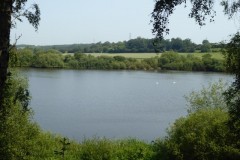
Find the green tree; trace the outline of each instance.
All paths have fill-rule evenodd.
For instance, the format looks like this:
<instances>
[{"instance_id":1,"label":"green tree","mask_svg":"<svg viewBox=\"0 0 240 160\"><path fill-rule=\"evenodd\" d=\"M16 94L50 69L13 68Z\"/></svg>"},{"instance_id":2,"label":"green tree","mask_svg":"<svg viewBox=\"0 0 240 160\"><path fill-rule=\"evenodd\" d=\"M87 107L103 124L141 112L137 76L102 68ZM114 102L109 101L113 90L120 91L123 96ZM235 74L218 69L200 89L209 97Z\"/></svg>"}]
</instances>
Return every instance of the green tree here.
<instances>
[{"instance_id":1,"label":"green tree","mask_svg":"<svg viewBox=\"0 0 240 160\"><path fill-rule=\"evenodd\" d=\"M156 0L156 1L153 12L152 13L152 18L151 22L153 23L153 27L152 31L154 35L155 34L157 38L163 39L164 35L164 34L168 34L170 30L169 30L168 26L169 22L169 17L173 14L176 7L183 4L187 5L187 1L185 0ZM214 21L214 18L216 14L216 12L214 8L215 3L220 1L208 0L190 0L191 9L189 15L189 17L195 19L198 25L202 26L206 25L205 21L209 18L210 22ZM230 19L237 13L238 13L240 5L238 0L229 1L225 0L221 0L220 4L222 5L224 10L223 11L229 18Z\"/></svg>"},{"instance_id":2,"label":"green tree","mask_svg":"<svg viewBox=\"0 0 240 160\"><path fill-rule=\"evenodd\" d=\"M189 94L190 95L185 96L186 102L187 100L188 113L193 113L200 110L205 109L220 109L224 111L228 111L228 108L226 103L225 98L223 93L227 90L227 84L222 81L224 80L220 80L216 83L211 83L207 86L203 86L203 88L199 91L194 91Z\"/></svg>"},{"instance_id":3,"label":"green tree","mask_svg":"<svg viewBox=\"0 0 240 160\"><path fill-rule=\"evenodd\" d=\"M32 65L33 58L34 54L33 56L33 51L31 49L25 48L26 49L21 49L17 51L17 56L18 54L17 59L17 63L18 61L17 65L21 67L28 67Z\"/></svg>"},{"instance_id":4,"label":"green tree","mask_svg":"<svg viewBox=\"0 0 240 160\"><path fill-rule=\"evenodd\" d=\"M232 84L231 86L226 93L225 93L228 106L229 106L230 120L228 124L237 136L237 139L240 139L240 34L238 33L236 33L232 38L230 42L227 44L225 54L226 58L226 62L228 71L235 74L235 80ZM239 146L240 148L240 143Z\"/></svg>"},{"instance_id":5,"label":"green tree","mask_svg":"<svg viewBox=\"0 0 240 160\"><path fill-rule=\"evenodd\" d=\"M190 40L192 39L186 39L182 41L183 45L182 53L183 52L194 52L195 50L195 44Z\"/></svg>"},{"instance_id":6,"label":"green tree","mask_svg":"<svg viewBox=\"0 0 240 160\"><path fill-rule=\"evenodd\" d=\"M3 104L4 98L4 94L5 84L8 74L9 59L10 41L10 31L11 27L15 25L16 21L14 20L17 20L22 21L22 17L26 17L30 24L32 24L35 29L37 29L39 24L40 18L40 12L39 8L37 4L33 4L31 8L27 10L26 11L25 7L27 0L2 0L0 4L0 111L4 108Z\"/></svg>"},{"instance_id":7,"label":"green tree","mask_svg":"<svg viewBox=\"0 0 240 160\"><path fill-rule=\"evenodd\" d=\"M61 54L49 52L47 51L48 52L43 52L37 53L33 56L32 65L33 67L44 68L63 68L64 66L63 58Z\"/></svg>"},{"instance_id":8,"label":"green tree","mask_svg":"<svg viewBox=\"0 0 240 160\"><path fill-rule=\"evenodd\" d=\"M183 47L183 43L181 38L172 38L171 41L172 50L177 51L181 51Z\"/></svg>"},{"instance_id":9,"label":"green tree","mask_svg":"<svg viewBox=\"0 0 240 160\"><path fill-rule=\"evenodd\" d=\"M211 45L209 41L207 40L203 40L202 43L201 48L201 52L210 52L211 50Z\"/></svg>"},{"instance_id":10,"label":"green tree","mask_svg":"<svg viewBox=\"0 0 240 160\"><path fill-rule=\"evenodd\" d=\"M27 159L32 156L33 152L32 153L32 148L34 148L33 143L36 138L37 138L40 131L38 126L32 122L31 116L32 118L32 113L28 106L30 100L30 96L28 90L28 84L26 79L13 72L12 71L12 75L7 78L6 84L7 88L5 94L4 105L8 107L3 111L3 109L0 113L0 130L1 128L0 137L0 151L1 159L14 160L23 159Z\"/></svg>"},{"instance_id":11,"label":"green tree","mask_svg":"<svg viewBox=\"0 0 240 160\"><path fill-rule=\"evenodd\" d=\"M40 18L40 12L39 8L37 4L33 4L30 9L26 10L25 7L27 0L2 0L0 3L0 131L1 135L0 139L0 151L1 159L24 159L26 154L29 153L24 152L20 146L21 145L24 147L28 147L28 145L24 145L31 136L26 133L24 129L27 125L29 120L27 115L21 111L18 101L13 101L14 97L23 96L21 95L27 94L25 90L15 91L11 95L11 88L14 87L13 83L11 80L11 74L8 69L9 65L10 55L10 50L14 47L10 47L10 31L11 27L15 25L16 21L17 20L21 21L24 16L34 28L37 29L39 24ZM23 144L19 144L18 142L23 143ZM23 114L21 117L21 113Z\"/></svg>"}]
</instances>

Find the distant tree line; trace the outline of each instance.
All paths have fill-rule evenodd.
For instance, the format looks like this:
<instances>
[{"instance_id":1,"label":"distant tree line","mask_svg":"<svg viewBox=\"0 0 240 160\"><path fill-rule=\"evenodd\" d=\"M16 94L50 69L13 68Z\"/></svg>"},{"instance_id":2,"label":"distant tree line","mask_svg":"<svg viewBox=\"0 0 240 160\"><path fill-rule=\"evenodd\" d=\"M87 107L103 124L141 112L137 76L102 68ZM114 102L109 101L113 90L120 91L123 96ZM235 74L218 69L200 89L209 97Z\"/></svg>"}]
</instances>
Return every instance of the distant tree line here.
<instances>
[{"instance_id":1,"label":"distant tree line","mask_svg":"<svg viewBox=\"0 0 240 160\"><path fill-rule=\"evenodd\" d=\"M223 72L225 71L224 60L213 58L211 54L205 54L201 57L194 56L193 54L187 54L182 55L173 51L169 52L162 53L161 56L156 54L156 57L143 59L129 58L120 55L118 56L108 56L104 55L96 57L90 54L79 53L71 54L63 54L56 50L50 50L46 51L37 49L30 49L27 48L23 49L19 49L15 51L11 59L12 66L19 67L24 67L47 68L59 68L82 69L88 69L111 70L173 70L196 71L206 71Z\"/></svg>"},{"instance_id":2,"label":"distant tree line","mask_svg":"<svg viewBox=\"0 0 240 160\"><path fill-rule=\"evenodd\" d=\"M175 38L163 40L160 42L156 43L154 39L149 39L138 37L139 38L129 40L115 43L115 42L109 43L111 42L105 42L103 43L101 42L89 44L82 44L60 45L43 46L23 45L19 45L18 48L23 48L25 47L42 49L45 50L54 49L64 53L154 53L157 51L161 52L168 51L183 52L187 53L196 52L214 52L219 51L220 48L222 48L222 44L218 43L211 43L207 40L203 40L201 44L196 44L191 41L191 39L187 39Z\"/></svg>"}]
</instances>

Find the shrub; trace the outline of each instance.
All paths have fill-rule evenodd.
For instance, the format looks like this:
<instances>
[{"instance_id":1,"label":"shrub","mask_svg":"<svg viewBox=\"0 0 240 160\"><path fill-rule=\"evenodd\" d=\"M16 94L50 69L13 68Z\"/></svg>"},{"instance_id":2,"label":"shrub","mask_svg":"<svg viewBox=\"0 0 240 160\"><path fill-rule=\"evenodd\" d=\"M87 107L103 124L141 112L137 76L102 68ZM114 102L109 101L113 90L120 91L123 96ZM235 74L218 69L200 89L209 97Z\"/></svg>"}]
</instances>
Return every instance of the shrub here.
<instances>
[{"instance_id":1,"label":"shrub","mask_svg":"<svg viewBox=\"0 0 240 160\"><path fill-rule=\"evenodd\" d=\"M184 118L180 118L172 125L168 131L168 135L165 140L158 140L154 142L154 146L156 153L155 158L170 159L202 160L203 159L239 159L240 157L240 150L236 148L236 142L232 144L231 138L231 134L226 124L229 117L227 113L221 110L217 109L212 109L210 110L200 110L196 112L191 114Z\"/></svg>"},{"instance_id":2,"label":"shrub","mask_svg":"<svg viewBox=\"0 0 240 160\"><path fill-rule=\"evenodd\" d=\"M90 140L86 140L81 144L81 148L80 159L85 160L150 160L152 156L153 153L150 146L144 142L137 140L134 139L118 140L115 141L113 140L95 138Z\"/></svg>"},{"instance_id":3,"label":"shrub","mask_svg":"<svg viewBox=\"0 0 240 160\"><path fill-rule=\"evenodd\" d=\"M194 91L189 94L190 95L185 96L186 102L187 100L188 113L192 113L202 109L211 109L218 108L223 110L226 111L228 110L227 104L226 104L224 95L223 94L227 89L227 84L222 81L224 80L219 80L218 82L214 83L210 83L207 87L203 86L203 88L199 91Z\"/></svg>"},{"instance_id":4,"label":"shrub","mask_svg":"<svg viewBox=\"0 0 240 160\"><path fill-rule=\"evenodd\" d=\"M0 115L0 151L1 159L6 159L10 160L19 159L26 159L32 155L32 151L33 145L32 141L38 136L39 132L39 128L36 124L32 122L32 112L27 107L30 99L29 94L27 90L27 81L23 78L13 72L11 76L8 77L6 84L7 88L4 95L5 96L5 100L3 104L4 108L1 108Z\"/></svg>"},{"instance_id":5,"label":"shrub","mask_svg":"<svg viewBox=\"0 0 240 160\"><path fill-rule=\"evenodd\" d=\"M97 138L90 140L86 140L82 143L81 148L81 150L80 159L85 160L109 160L113 159L113 150L114 148L110 141L106 139L95 139Z\"/></svg>"}]
</instances>

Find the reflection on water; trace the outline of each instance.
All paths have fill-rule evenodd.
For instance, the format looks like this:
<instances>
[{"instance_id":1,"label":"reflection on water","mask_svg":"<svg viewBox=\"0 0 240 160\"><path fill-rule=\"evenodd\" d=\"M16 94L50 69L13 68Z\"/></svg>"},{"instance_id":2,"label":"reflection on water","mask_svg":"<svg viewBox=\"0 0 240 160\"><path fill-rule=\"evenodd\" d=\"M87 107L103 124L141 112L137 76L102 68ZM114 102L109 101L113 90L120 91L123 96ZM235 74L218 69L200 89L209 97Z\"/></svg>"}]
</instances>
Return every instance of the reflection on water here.
<instances>
[{"instance_id":1,"label":"reflection on water","mask_svg":"<svg viewBox=\"0 0 240 160\"><path fill-rule=\"evenodd\" d=\"M182 116L186 115L185 101L183 96L189 93L193 90L198 90L210 82L216 81L221 78L227 81L232 81L232 76L225 74L194 72L163 72L125 71L94 71L64 70L29 69L20 71L29 78L30 88L32 98L31 105L35 113L34 117L43 129L58 133L68 137L80 140L91 137L96 136L111 138L136 137L137 138L150 141L158 137L165 136L166 128L176 119Z\"/></svg>"}]
</instances>

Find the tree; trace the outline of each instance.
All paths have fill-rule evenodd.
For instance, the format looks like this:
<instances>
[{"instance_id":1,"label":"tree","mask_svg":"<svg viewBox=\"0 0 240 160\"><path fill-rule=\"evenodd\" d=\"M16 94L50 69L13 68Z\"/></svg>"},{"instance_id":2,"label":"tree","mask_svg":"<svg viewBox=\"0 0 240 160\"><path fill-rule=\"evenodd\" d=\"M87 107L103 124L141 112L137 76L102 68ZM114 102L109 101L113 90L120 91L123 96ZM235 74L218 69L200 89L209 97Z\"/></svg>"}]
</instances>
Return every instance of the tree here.
<instances>
[{"instance_id":1,"label":"tree","mask_svg":"<svg viewBox=\"0 0 240 160\"><path fill-rule=\"evenodd\" d=\"M40 130L38 126L32 121L32 113L28 105L30 101L30 96L28 90L28 81L24 78L17 74L16 72L12 71L12 75L7 77L6 84L7 88L5 91L5 100L4 102L7 107L5 110L0 112L0 155L0 159L5 160L28 159L32 156L34 148L34 142L39 134Z\"/></svg>"},{"instance_id":2,"label":"tree","mask_svg":"<svg viewBox=\"0 0 240 160\"><path fill-rule=\"evenodd\" d=\"M180 51L183 47L182 39L180 38L172 38L171 41L172 45L172 49L175 51Z\"/></svg>"},{"instance_id":3,"label":"tree","mask_svg":"<svg viewBox=\"0 0 240 160\"><path fill-rule=\"evenodd\" d=\"M194 52L195 50L195 44L190 40L192 39L186 39L182 41L183 45L182 53L183 52Z\"/></svg>"},{"instance_id":4,"label":"tree","mask_svg":"<svg viewBox=\"0 0 240 160\"><path fill-rule=\"evenodd\" d=\"M25 159L25 155L30 153L23 153L20 146L23 145L17 143L27 142L30 135L26 134L33 128L27 129L23 129L24 127L28 127L29 118L28 114L26 110L20 110L20 106L25 108L28 104L28 91L23 88L20 88L12 93L10 89L16 85L11 81L12 77L10 71L8 70L10 57L10 52L11 48L15 48L10 46L10 29L15 26L17 20L21 21L24 16L34 28L37 29L39 24L40 18L40 12L39 8L37 4L33 4L31 8L26 10L25 7L27 0L1 0L0 5L0 134L0 151L1 159ZM22 146L25 147L29 146L31 148L29 144L27 144ZM18 103L22 101L22 104Z\"/></svg>"},{"instance_id":5,"label":"tree","mask_svg":"<svg viewBox=\"0 0 240 160\"><path fill-rule=\"evenodd\" d=\"M0 7L0 111L4 108L3 104L4 100L4 91L6 87L5 83L7 78L7 76L11 73L8 73L9 60L10 42L10 29L15 26L17 20L21 22L24 16L37 31L40 19L40 12L39 8L37 4L33 4L31 8L29 9L25 9L26 4L28 0L1 0Z\"/></svg>"},{"instance_id":6,"label":"tree","mask_svg":"<svg viewBox=\"0 0 240 160\"><path fill-rule=\"evenodd\" d=\"M23 49L16 51L18 53L15 53L17 58L18 59L14 61L17 61L17 66L22 67L27 67L31 66L31 64L33 60L33 50L29 49L30 48L27 48ZM15 65L13 64L11 64L11 65ZM11 58L10 61L11 63ZM16 62L15 64L16 65Z\"/></svg>"},{"instance_id":7,"label":"tree","mask_svg":"<svg viewBox=\"0 0 240 160\"><path fill-rule=\"evenodd\" d=\"M228 104L231 108L229 112L230 116L230 120L229 123L233 132L236 133L237 138L240 138L240 102L239 98L240 86L240 74L239 70L240 70L239 66L240 62L239 55L239 34L236 34L228 45L227 50L227 65L230 65L231 70L235 75L235 81L232 86L227 93ZM163 39L164 35L169 33L168 22L169 24L169 18L171 14L173 14L175 8L179 5L184 4L186 5L186 0L156 0L155 6L152 15L153 30L152 31L156 36L156 38ZM219 1L209 0L190 0L190 3L192 6L189 16L190 18L194 18L198 25L204 26L208 16L211 23L214 19L216 12L214 9L214 4ZM228 17L230 19L235 15L239 13L240 9L240 0L234 0L230 1L226 0L222 0L220 3L223 7L223 11ZM235 98L229 98L233 96Z\"/></svg>"},{"instance_id":8,"label":"tree","mask_svg":"<svg viewBox=\"0 0 240 160\"><path fill-rule=\"evenodd\" d=\"M235 80L232 84L231 86L226 93L225 93L228 106L229 106L230 120L228 124L232 130L237 135L237 139L240 139L240 34L236 32L235 37L234 35L228 44L227 44L225 53L227 65L228 72L229 71L235 74ZM240 148L240 143L239 146Z\"/></svg>"},{"instance_id":9,"label":"tree","mask_svg":"<svg viewBox=\"0 0 240 160\"><path fill-rule=\"evenodd\" d=\"M199 91L194 91L190 93L191 94L185 96L185 98L187 102L188 114L196 112L200 110L207 109L219 109L224 111L228 111L228 107L227 107L225 99L223 94L227 89L227 84L222 81L224 80L220 80L216 83L209 83L209 85L207 86L203 86L203 88Z\"/></svg>"},{"instance_id":10,"label":"tree","mask_svg":"<svg viewBox=\"0 0 240 160\"><path fill-rule=\"evenodd\" d=\"M164 34L168 34L170 30L168 29L169 19L170 15L174 13L175 7L183 4L187 5L186 2L188 1L184 0L156 0L155 6L153 11L152 14L152 18L151 22L153 23L153 27L152 32L156 35L156 39L157 38L163 39L164 35ZM189 16L190 18L194 18L198 25L202 26L206 25L207 16L208 17L210 17L210 22L213 22L216 14L216 11L214 10L214 6L216 2L213 0L190 0L190 3L192 6ZM238 13L240 6L240 2L237 0L230 1L224 0L222 0L220 4L222 5L224 9L223 11L228 17L230 19L236 14Z\"/></svg>"},{"instance_id":11,"label":"tree","mask_svg":"<svg viewBox=\"0 0 240 160\"><path fill-rule=\"evenodd\" d=\"M211 45L209 41L208 40L204 40L202 41L201 52L210 52L211 50Z\"/></svg>"}]
</instances>

